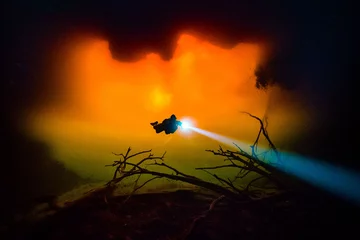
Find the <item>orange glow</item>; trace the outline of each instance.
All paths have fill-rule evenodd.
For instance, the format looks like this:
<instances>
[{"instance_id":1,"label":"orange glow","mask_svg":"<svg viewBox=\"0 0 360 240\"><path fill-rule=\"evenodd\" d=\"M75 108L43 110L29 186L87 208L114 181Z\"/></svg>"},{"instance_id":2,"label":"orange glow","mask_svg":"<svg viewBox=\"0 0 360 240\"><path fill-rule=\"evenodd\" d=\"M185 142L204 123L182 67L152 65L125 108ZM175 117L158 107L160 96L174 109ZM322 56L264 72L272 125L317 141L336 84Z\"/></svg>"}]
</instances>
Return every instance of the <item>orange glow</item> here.
<instances>
[{"instance_id":1,"label":"orange glow","mask_svg":"<svg viewBox=\"0 0 360 240\"><path fill-rule=\"evenodd\" d=\"M121 62L112 58L108 42L100 39L86 38L73 42L64 48L56 63L56 68L52 81L58 81L65 93L60 104L49 106L42 106L35 110L36 117L30 119L29 126L33 134L51 145L57 158L76 170L81 163L95 161L97 169L112 160L111 151L118 152L131 145L135 149L157 149L161 151L167 150L170 155L179 160L178 164L184 164L189 159L210 157L203 149L218 147L216 142L194 134L186 136L179 133L169 136L155 133L149 123L156 120L161 121L174 113L180 118L188 116L195 120L198 127L245 141L252 141L256 135L258 128L257 122L247 116L241 115L238 111L247 111L262 117L267 110L269 97L272 90L265 92L255 88L254 69L261 59L264 51L258 44L241 43L231 49L225 49L185 34L178 39L177 46L171 61L163 61L157 53L149 53L142 59L133 63ZM283 108L274 118L276 122L270 122L275 139L278 131L287 120L301 119L301 114L287 113L288 109ZM55 109L52 112L43 109ZM284 137L284 133L277 135Z\"/></svg>"}]
</instances>

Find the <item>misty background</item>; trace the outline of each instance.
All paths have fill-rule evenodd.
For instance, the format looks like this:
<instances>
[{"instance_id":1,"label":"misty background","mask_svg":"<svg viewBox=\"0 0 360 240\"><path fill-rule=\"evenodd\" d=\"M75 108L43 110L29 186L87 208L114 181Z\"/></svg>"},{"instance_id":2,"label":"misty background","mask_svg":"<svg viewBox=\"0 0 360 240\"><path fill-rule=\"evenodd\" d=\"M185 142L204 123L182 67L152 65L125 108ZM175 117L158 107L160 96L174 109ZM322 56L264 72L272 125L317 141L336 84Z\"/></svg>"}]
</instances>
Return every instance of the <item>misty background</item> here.
<instances>
[{"instance_id":1,"label":"misty background","mask_svg":"<svg viewBox=\"0 0 360 240\"><path fill-rule=\"evenodd\" d=\"M291 144L292 151L359 169L359 164L355 158L356 108L354 104L355 81L353 73L355 68L353 57L355 48L352 32L351 6L345 2L333 1L290 1L285 4L260 1L243 2L237 1L198 1L194 2L178 1L80 1L73 2L57 1L12 1L4 4L3 9L4 30L3 39L3 67L1 113L2 122L1 133L2 152L1 161L1 177L3 188L0 211L4 213L4 218L22 208L27 208L27 201L44 194L59 194L87 181L52 158L50 147L30 137L24 129L24 119L32 108L43 102L57 102L63 94L55 82L47 81L51 68L49 63L56 52L66 42L68 37L76 33L92 34L107 39L114 58L124 61L137 61L143 52L151 51L160 53L163 59L171 59L179 33L183 30L192 30L202 35L205 39L229 48L240 42L271 42L273 51L270 56L257 73L258 86L262 87L273 81L280 86L303 99L306 105L317 111L314 117L315 126ZM276 95L271 103L282 102L281 95Z\"/></svg>"}]
</instances>

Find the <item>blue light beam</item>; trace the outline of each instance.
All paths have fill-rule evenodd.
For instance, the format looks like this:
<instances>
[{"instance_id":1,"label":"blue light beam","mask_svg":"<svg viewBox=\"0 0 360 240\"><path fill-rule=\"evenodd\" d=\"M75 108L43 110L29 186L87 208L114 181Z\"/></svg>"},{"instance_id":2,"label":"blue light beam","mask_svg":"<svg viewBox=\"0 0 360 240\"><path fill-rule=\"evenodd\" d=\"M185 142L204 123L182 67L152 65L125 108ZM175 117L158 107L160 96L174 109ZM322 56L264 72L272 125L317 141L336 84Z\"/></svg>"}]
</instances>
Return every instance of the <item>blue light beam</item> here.
<instances>
[{"instance_id":1,"label":"blue light beam","mask_svg":"<svg viewBox=\"0 0 360 240\"><path fill-rule=\"evenodd\" d=\"M278 159L276 154L272 150L272 153L265 154L266 158L260 160L286 173L291 174L311 184L321 188L339 196L344 199L352 201L359 205L360 205L360 173L338 166L332 165L328 163L296 154L287 152L279 152L281 159L281 164L278 164ZM251 152L250 145L238 140L229 138L225 136L197 128L187 124L187 129L190 129L200 134L220 142L231 147L239 146L242 150ZM269 150L264 148L258 147L258 152L265 152Z\"/></svg>"}]
</instances>

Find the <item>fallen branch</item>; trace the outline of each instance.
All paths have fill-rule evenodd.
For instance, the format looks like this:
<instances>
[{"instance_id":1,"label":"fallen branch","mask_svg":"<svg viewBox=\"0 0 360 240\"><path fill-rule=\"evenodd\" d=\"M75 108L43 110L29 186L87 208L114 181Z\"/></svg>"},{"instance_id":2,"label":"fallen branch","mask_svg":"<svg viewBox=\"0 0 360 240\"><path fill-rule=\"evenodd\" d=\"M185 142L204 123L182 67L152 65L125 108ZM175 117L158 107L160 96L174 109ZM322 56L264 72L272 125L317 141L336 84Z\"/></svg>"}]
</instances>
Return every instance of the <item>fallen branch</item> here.
<instances>
[{"instance_id":1,"label":"fallen branch","mask_svg":"<svg viewBox=\"0 0 360 240\"><path fill-rule=\"evenodd\" d=\"M148 170L139 166L136 164L128 163L128 165L132 166L137 168L137 170L124 171L122 176L112 180L107 183L107 186L112 186L110 185L116 184L131 176L144 174L145 175L150 175L154 176L167 178L172 180L185 182L197 186L204 188L225 196L235 201L240 201L248 199L248 196L245 194L234 193L234 192L220 186L216 184L202 180L193 176L187 177L179 175L170 174Z\"/></svg>"}]
</instances>

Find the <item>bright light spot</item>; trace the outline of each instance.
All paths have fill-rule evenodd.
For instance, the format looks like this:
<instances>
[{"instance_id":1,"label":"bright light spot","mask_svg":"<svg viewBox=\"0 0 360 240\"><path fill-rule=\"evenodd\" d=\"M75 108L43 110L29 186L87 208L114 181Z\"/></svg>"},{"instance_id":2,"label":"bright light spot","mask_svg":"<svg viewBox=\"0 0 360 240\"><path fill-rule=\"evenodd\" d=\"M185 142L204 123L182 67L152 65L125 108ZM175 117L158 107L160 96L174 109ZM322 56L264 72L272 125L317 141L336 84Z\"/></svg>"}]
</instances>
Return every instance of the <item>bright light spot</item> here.
<instances>
[{"instance_id":1,"label":"bright light spot","mask_svg":"<svg viewBox=\"0 0 360 240\"><path fill-rule=\"evenodd\" d=\"M148 110L155 112L158 112L170 105L172 96L168 93L159 87L157 87L152 91L150 96L149 97L149 103L147 103Z\"/></svg>"},{"instance_id":2,"label":"bright light spot","mask_svg":"<svg viewBox=\"0 0 360 240\"><path fill-rule=\"evenodd\" d=\"M182 122L182 127L186 129L187 128L191 127L191 123L187 121L183 121L185 122Z\"/></svg>"},{"instance_id":3,"label":"bright light spot","mask_svg":"<svg viewBox=\"0 0 360 240\"><path fill-rule=\"evenodd\" d=\"M182 123L182 124L180 128L182 132L190 132L195 125L193 120L191 118L185 117L187 118L183 118L180 120Z\"/></svg>"}]
</instances>

